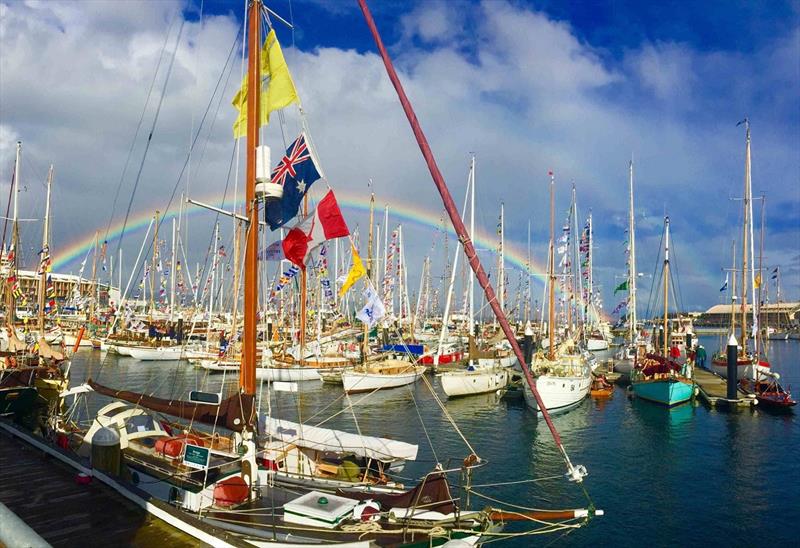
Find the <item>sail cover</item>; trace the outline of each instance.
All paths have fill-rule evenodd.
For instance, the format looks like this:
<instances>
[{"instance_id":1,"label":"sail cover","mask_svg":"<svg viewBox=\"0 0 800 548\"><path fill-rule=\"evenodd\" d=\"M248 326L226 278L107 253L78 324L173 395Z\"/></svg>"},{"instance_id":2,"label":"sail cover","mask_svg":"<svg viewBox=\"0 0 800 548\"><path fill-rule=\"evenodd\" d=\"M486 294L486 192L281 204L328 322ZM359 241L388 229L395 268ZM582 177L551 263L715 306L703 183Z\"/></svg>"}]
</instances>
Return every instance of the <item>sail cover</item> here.
<instances>
[{"instance_id":1,"label":"sail cover","mask_svg":"<svg viewBox=\"0 0 800 548\"><path fill-rule=\"evenodd\" d=\"M156 397L134 392L117 390L99 384L90 379L86 382L96 392L114 398L129 402L151 410L189 420L193 420L210 425L222 426L234 431L241 432L245 425L251 424L254 413L254 396L242 394L234 394L223 401L218 405L197 403Z\"/></svg>"},{"instance_id":2,"label":"sail cover","mask_svg":"<svg viewBox=\"0 0 800 548\"><path fill-rule=\"evenodd\" d=\"M387 462L397 460L415 460L418 452L418 446L398 441L377 437L363 436L342 431L305 425L298 423L273 418L262 415L262 432L267 436L302 447L322 451L340 452Z\"/></svg>"}]
</instances>

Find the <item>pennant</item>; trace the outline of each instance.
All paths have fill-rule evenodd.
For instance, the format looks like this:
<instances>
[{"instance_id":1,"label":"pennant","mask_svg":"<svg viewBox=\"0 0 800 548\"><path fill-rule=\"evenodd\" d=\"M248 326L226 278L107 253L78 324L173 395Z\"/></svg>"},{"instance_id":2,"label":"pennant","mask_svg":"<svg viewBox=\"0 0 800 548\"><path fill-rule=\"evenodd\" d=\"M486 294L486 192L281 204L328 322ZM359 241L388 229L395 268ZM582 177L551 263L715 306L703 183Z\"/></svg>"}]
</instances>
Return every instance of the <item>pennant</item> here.
<instances>
[{"instance_id":1,"label":"pennant","mask_svg":"<svg viewBox=\"0 0 800 548\"><path fill-rule=\"evenodd\" d=\"M720 292L724 292L726 291L728 287L729 276L726 272L726 277L724 282L722 286L719 291Z\"/></svg>"},{"instance_id":2,"label":"pennant","mask_svg":"<svg viewBox=\"0 0 800 548\"><path fill-rule=\"evenodd\" d=\"M615 294L619 291L624 291L628 290L628 280L627 280L615 287L614 294Z\"/></svg>"},{"instance_id":3,"label":"pennant","mask_svg":"<svg viewBox=\"0 0 800 548\"><path fill-rule=\"evenodd\" d=\"M352 262L353 262L352 266L339 291L339 296L343 296L350 287L359 279L366 274L366 271L354 245L351 243Z\"/></svg>"}]
</instances>

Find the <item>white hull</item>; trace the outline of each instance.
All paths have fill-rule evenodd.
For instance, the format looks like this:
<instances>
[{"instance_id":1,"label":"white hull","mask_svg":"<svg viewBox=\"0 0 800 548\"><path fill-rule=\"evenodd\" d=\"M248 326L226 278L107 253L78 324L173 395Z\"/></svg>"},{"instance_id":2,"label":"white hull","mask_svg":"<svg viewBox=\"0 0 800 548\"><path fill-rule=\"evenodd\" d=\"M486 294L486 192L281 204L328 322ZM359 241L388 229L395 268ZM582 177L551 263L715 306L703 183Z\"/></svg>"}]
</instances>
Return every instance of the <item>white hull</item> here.
<instances>
[{"instance_id":1,"label":"white hull","mask_svg":"<svg viewBox=\"0 0 800 548\"><path fill-rule=\"evenodd\" d=\"M629 375L633 369L633 360L627 358L619 360L615 360L614 365L614 369L617 373Z\"/></svg>"},{"instance_id":2,"label":"white hull","mask_svg":"<svg viewBox=\"0 0 800 548\"><path fill-rule=\"evenodd\" d=\"M320 374L316 368L301 366L289 366L285 367L256 367L256 379L265 380L272 382L300 382L321 380Z\"/></svg>"},{"instance_id":3,"label":"white hull","mask_svg":"<svg viewBox=\"0 0 800 548\"><path fill-rule=\"evenodd\" d=\"M551 415L567 411L577 406L589 393L592 382L591 369L581 356L574 355L557 357L555 361L543 361L534 365L541 371L536 377L536 387L544 406ZM541 410L527 382L523 382L523 393L527 406L537 412L537 416L541 416Z\"/></svg>"},{"instance_id":4,"label":"white hull","mask_svg":"<svg viewBox=\"0 0 800 548\"><path fill-rule=\"evenodd\" d=\"M365 372L361 371L347 371L342 374L342 382L346 393L370 392L375 390L399 387L415 383L424 374L425 368L422 366L414 366L408 368L407 372L393 374Z\"/></svg>"},{"instance_id":5,"label":"white hull","mask_svg":"<svg viewBox=\"0 0 800 548\"><path fill-rule=\"evenodd\" d=\"M171 347L118 347L118 349L123 355L123 349L127 350L129 356L141 361L172 361L181 359L183 350L182 346L175 346Z\"/></svg>"},{"instance_id":6,"label":"white hull","mask_svg":"<svg viewBox=\"0 0 800 548\"><path fill-rule=\"evenodd\" d=\"M240 367L239 363L237 362L225 360L226 361L221 361L218 359L202 359L198 362L200 367L210 372L223 372L238 371Z\"/></svg>"},{"instance_id":7,"label":"white hull","mask_svg":"<svg viewBox=\"0 0 800 548\"><path fill-rule=\"evenodd\" d=\"M755 364L742 364L737 366L737 380L745 379L754 380L758 377L762 378L766 376L770 376L774 375L770 368ZM724 378L727 378L727 365L723 366L715 364L712 360L711 366L711 370L718 375Z\"/></svg>"},{"instance_id":8,"label":"white hull","mask_svg":"<svg viewBox=\"0 0 800 548\"><path fill-rule=\"evenodd\" d=\"M610 344L606 340L589 338L586 343L587 350L592 351L601 351L608 350Z\"/></svg>"},{"instance_id":9,"label":"white hull","mask_svg":"<svg viewBox=\"0 0 800 548\"><path fill-rule=\"evenodd\" d=\"M515 366L519 363L515 355L508 356L497 358L478 358L477 363L478 367L483 368L493 368L491 367L510 368Z\"/></svg>"},{"instance_id":10,"label":"white hull","mask_svg":"<svg viewBox=\"0 0 800 548\"><path fill-rule=\"evenodd\" d=\"M509 377L509 373L507 369L480 369L473 371L457 371L442 373L440 380L443 390L448 397L454 397L495 392L503 389L508 385Z\"/></svg>"}]
</instances>

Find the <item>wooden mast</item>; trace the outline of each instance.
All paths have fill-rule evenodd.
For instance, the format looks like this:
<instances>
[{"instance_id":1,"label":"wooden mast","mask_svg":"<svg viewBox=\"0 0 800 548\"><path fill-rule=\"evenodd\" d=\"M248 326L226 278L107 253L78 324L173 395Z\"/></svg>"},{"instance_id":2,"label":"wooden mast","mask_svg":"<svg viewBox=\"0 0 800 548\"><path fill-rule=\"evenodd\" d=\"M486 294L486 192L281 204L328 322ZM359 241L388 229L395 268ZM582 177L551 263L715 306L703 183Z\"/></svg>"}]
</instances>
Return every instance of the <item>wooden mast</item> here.
<instances>
[{"instance_id":1,"label":"wooden mast","mask_svg":"<svg viewBox=\"0 0 800 548\"><path fill-rule=\"evenodd\" d=\"M259 142L260 103L259 98L261 88L260 65L260 53L261 43L260 34L261 0L253 0L249 7L249 23L248 46L246 167L246 215L248 219L246 245L245 249L243 327L243 349L239 380L241 392L247 395L255 396L256 384L255 380L257 324L257 305L258 265L257 261L258 241L258 206L255 195L256 173L256 148Z\"/></svg>"},{"instance_id":2,"label":"wooden mast","mask_svg":"<svg viewBox=\"0 0 800 548\"><path fill-rule=\"evenodd\" d=\"M555 287L554 256L554 175L550 171L550 233L549 256L549 295L548 330L549 338L548 359L552 361L555 357L554 346L555 348L554 331L554 309Z\"/></svg>"},{"instance_id":3,"label":"wooden mast","mask_svg":"<svg viewBox=\"0 0 800 548\"><path fill-rule=\"evenodd\" d=\"M156 267L158 255L158 236L159 218L160 212L156 209L155 216L155 225L153 245L153 253L151 258L150 285L150 314L151 320L155 307L155 289ZM93 277L94 279L94 272Z\"/></svg>"},{"instance_id":4,"label":"wooden mast","mask_svg":"<svg viewBox=\"0 0 800 548\"><path fill-rule=\"evenodd\" d=\"M9 267L9 278L13 276L17 277L17 253L19 253L18 244L18 193L20 177L21 154L22 142L17 140L16 147L15 170L13 185L13 217L10 250L14 250L13 258L10 262ZM16 337L14 323L16 319L16 297L11 286L7 281L6 286L7 309L6 312L6 323L12 329L12 334Z\"/></svg>"},{"instance_id":5,"label":"wooden mast","mask_svg":"<svg viewBox=\"0 0 800 548\"><path fill-rule=\"evenodd\" d=\"M45 317L44 312L46 295L47 271L44 261L49 253L49 226L50 208L51 188L53 176L53 165L51 164L48 175L47 184L45 213L42 242L42 255L40 261L40 277L38 291L38 329L40 338L44 338L45 328Z\"/></svg>"},{"instance_id":6,"label":"wooden mast","mask_svg":"<svg viewBox=\"0 0 800 548\"><path fill-rule=\"evenodd\" d=\"M664 318L663 319L663 344L662 353L665 358L669 355L668 342L668 310L669 276L669 217L665 217L665 253L663 279Z\"/></svg>"}]
</instances>

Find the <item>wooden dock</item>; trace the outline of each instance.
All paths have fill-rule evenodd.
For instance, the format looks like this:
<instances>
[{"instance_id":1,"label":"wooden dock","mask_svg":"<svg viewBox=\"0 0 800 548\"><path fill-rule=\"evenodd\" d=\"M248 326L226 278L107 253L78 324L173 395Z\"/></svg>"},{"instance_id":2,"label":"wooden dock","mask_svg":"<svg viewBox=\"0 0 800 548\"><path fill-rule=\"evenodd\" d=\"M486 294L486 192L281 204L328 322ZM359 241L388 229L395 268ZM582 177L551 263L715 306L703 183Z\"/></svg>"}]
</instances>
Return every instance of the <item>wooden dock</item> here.
<instances>
[{"instance_id":1,"label":"wooden dock","mask_svg":"<svg viewBox=\"0 0 800 548\"><path fill-rule=\"evenodd\" d=\"M757 400L749 396L740 390L737 390L738 398L733 400L727 399L727 380L705 369L699 368L693 368L693 377L699 389L699 395L701 399L711 407L725 407L730 408L747 407L751 407L757 404Z\"/></svg>"},{"instance_id":2,"label":"wooden dock","mask_svg":"<svg viewBox=\"0 0 800 548\"><path fill-rule=\"evenodd\" d=\"M75 480L77 471L4 431L0 431L0 500L52 546L88 546L100 544L112 546L150 546L165 545L179 547L198 546L197 540L158 519L95 479L87 485L78 485Z\"/></svg>"},{"instance_id":3,"label":"wooden dock","mask_svg":"<svg viewBox=\"0 0 800 548\"><path fill-rule=\"evenodd\" d=\"M52 546L91 546L100 544L114 546L200 546L239 547L250 546L245 541L154 498L136 487L92 469L83 461L35 436L4 419L0 420L0 501ZM79 472L93 476L88 484L79 484L76 479Z\"/></svg>"}]
</instances>

